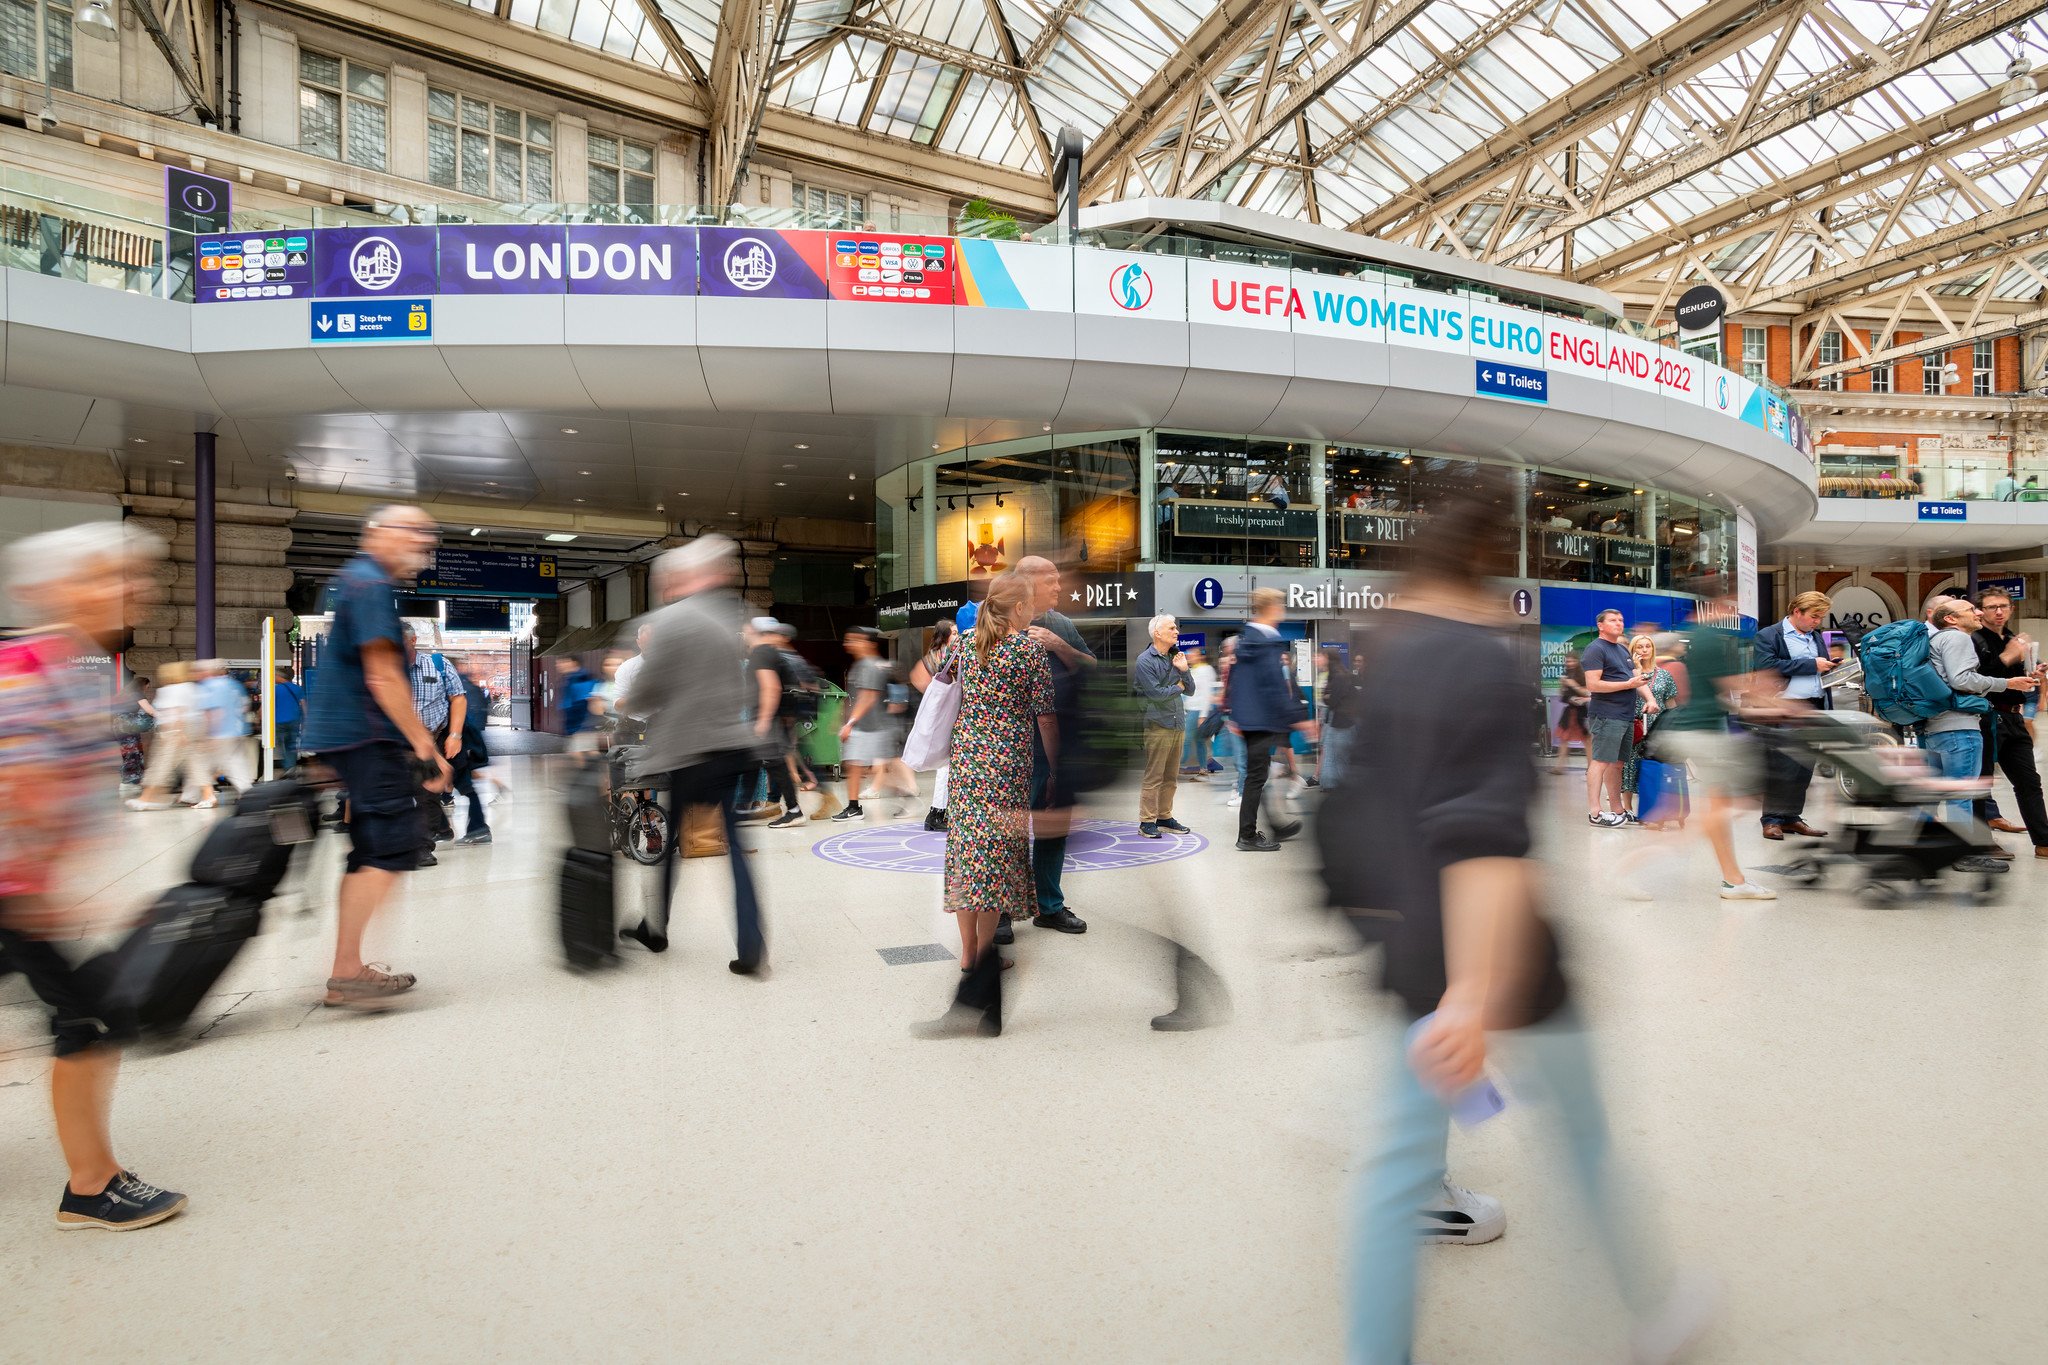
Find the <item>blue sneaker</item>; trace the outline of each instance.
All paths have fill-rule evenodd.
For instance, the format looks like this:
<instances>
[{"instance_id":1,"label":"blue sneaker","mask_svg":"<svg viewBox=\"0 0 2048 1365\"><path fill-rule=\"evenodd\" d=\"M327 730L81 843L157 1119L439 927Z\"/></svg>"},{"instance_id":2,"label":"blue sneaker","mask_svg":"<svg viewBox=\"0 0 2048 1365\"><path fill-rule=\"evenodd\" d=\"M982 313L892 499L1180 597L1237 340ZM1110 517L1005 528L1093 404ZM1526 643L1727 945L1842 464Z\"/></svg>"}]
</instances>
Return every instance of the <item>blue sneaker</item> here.
<instances>
[{"instance_id":1,"label":"blue sneaker","mask_svg":"<svg viewBox=\"0 0 2048 1365\"><path fill-rule=\"evenodd\" d=\"M1156 826L1159 830L1181 834L1192 833L1185 825L1172 818L1163 818L1156 822Z\"/></svg>"},{"instance_id":2,"label":"blue sneaker","mask_svg":"<svg viewBox=\"0 0 2048 1365\"><path fill-rule=\"evenodd\" d=\"M149 1226L171 1218L183 1210L188 1202L186 1195L146 1184L129 1171L117 1175L102 1192L92 1195L78 1195L65 1186L56 1219L59 1229L66 1230L95 1227L111 1230L131 1230Z\"/></svg>"},{"instance_id":3,"label":"blue sneaker","mask_svg":"<svg viewBox=\"0 0 2048 1365\"><path fill-rule=\"evenodd\" d=\"M1157 839L1161 837L1161 829L1159 823L1143 822L1138 825L1138 832L1144 837Z\"/></svg>"}]
</instances>

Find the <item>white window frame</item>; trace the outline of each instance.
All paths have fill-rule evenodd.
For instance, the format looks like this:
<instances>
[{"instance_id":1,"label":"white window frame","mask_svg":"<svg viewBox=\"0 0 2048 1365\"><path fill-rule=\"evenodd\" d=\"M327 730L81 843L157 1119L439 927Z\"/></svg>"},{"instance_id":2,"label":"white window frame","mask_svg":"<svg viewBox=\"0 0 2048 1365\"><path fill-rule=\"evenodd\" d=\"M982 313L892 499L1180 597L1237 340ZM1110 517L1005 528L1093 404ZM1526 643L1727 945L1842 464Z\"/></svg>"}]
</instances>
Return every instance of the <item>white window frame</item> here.
<instances>
[{"instance_id":1,"label":"white window frame","mask_svg":"<svg viewBox=\"0 0 2048 1365\"><path fill-rule=\"evenodd\" d=\"M427 124L430 142L435 130L445 130L454 137L456 157L452 182L436 178L430 154L427 179L442 188L510 203L555 202L559 186L554 175L559 164L556 143L560 124L553 116L539 114L450 88L429 87ZM498 180L498 154L502 146L517 146L520 160L520 183L515 193L507 195ZM468 189L464 163L474 143L463 135L480 136L487 191ZM549 183L545 193L536 197L533 191L533 162L536 154L546 159ZM485 126L477 128L464 120L471 104L484 108ZM520 134L515 138L499 130L504 115L519 119ZM454 101L453 117L434 111L437 97ZM544 130L543 140L535 141L536 128Z\"/></svg>"},{"instance_id":2,"label":"white window frame","mask_svg":"<svg viewBox=\"0 0 2048 1365\"><path fill-rule=\"evenodd\" d=\"M1973 343L1972 353L1971 392L1973 396L1990 396L1994 391L1996 355L1994 339L1981 339Z\"/></svg>"},{"instance_id":3,"label":"white window frame","mask_svg":"<svg viewBox=\"0 0 2048 1365\"><path fill-rule=\"evenodd\" d=\"M1768 327L1743 326L1741 336L1742 352L1741 359L1743 375L1753 381L1762 381L1768 379Z\"/></svg>"},{"instance_id":4,"label":"white window frame","mask_svg":"<svg viewBox=\"0 0 2048 1365\"><path fill-rule=\"evenodd\" d=\"M1942 380L1942 372L1947 361L1945 353L1932 353L1921 355L1922 379L1922 389L1924 393L1935 394L1945 392L1945 386Z\"/></svg>"},{"instance_id":5,"label":"white window frame","mask_svg":"<svg viewBox=\"0 0 2048 1365\"><path fill-rule=\"evenodd\" d=\"M67 0L29 0L26 5L20 7L34 10L34 48L32 69L21 71L6 68L5 72L21 79L41 82L46 78L54 89L75 90L76 56L78 41L73 29L74 8ZM62 68L51 68L50 40L53 34L61 34L65 42Z\"/></svg>"},{"instance_id":6,"label":"white window frame","mask_svg":"<svg viewBox=\"0 0 2048 1365\"><path fill-rule=\"evenodd\" d=\"M1871 392L1878 394L1891 394L1894 390L1894 379L1893 366L1887 363L1872 366L1870 373Z\"/></svg>"},{"instance_id":7,"label":"white window frame","mask_svg":"<svg viewBox=\"0 0 2048 1365\"><path fill-rule=\"evenodd\" d=\"M339 115L336 128L336 145L333 158L340 163L380 172L388 171L392 128L390 114L390 79L388 70L314 48L301 48L298 55L297 86L300 92L298 150L325 157L328 153L313 149L304 133L304 92L310 90L337 97ZM382 158L375 162L352 159L349 154L349 111L352 104L372 106L383 110L385 135ZM340 67L339 85L330 85L307 78L303 59L309 55L337 62ZM383 84L385 99L377 100L350 90L350 70L376 76Z\"/></svg>"},{"instance_id":8,"label":"white window frame","mask_svg":"<svg viewBox=\"0 0 2048 1365\"><path fill-rule=\"evenodd\" d=\"M1824 366L1842 363L1843 355L1843 336L1838 330L1830 329L1821 332L1817 343L1816 366ZM1820 377L1816 384L1819 389L1839 392L1842 386L1841 374L1837 373Z\"/></svg>"},{"instance_id":9,"label":"white window frame","mask_svg":"<svg viewBox=\"0 0 2048 1365\"><path fill-rule=\"evenodd\" d=\"M857 230L868 221L868 200L866 194L805 182L792 182L792 204L798 213L806 216L804 220L806 226L823 227L833 230Z\"/></svg>"}]
</instances>

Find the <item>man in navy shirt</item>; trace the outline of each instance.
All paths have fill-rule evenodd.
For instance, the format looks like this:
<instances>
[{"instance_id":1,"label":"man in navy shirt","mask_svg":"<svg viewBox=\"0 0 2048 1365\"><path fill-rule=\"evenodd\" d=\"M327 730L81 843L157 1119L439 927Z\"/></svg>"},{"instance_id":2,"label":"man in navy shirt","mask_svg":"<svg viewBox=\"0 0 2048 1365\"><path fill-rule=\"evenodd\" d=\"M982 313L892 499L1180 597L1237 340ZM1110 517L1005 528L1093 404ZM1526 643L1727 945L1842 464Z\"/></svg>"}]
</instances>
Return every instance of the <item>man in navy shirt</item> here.
<instances>
[{"instance_id":1,"label":"man in navy shirt","mask_svg":"<svg viewBox=\"0 0 2048 1365\"><path fill-rule=\"evenodd\" d=\"M398 876L419 866L420 852L412 762L434 767L429 790L446 790L451 771L416 711L405 658L406 642L397 607L395 579L415 577L430 561L439 530L423 510L403 504L376 508L366 521L360 551L328 585L325 604L333 619L315 676L302 743L333 769L347 793L351 848L340 892L336 952L324 1004L377 1009L417 983L412 973L390 973L364 964L361 953L365 929L394 889Z\"/></svg>"},{"instance_id":2,"label":"man in navy shirt","mask_svg":"<svg viewBox=\"0 0 2048 1365\"><path fill-rule=\"evenodd\" d=\"M1628 824L1621 790L1623 774L1633 741L1636 694L1641 694L1651 715L1658 709L1647 688L1647 676L1639 673L1623 641L1624 617L1620 610L1609 607L1596 615L1597 638L1582 649L1581 660L1586 686L1592 694L1588 704L1588 820L1591 825L1614 828Z\"/></svg>"}]
</instances>

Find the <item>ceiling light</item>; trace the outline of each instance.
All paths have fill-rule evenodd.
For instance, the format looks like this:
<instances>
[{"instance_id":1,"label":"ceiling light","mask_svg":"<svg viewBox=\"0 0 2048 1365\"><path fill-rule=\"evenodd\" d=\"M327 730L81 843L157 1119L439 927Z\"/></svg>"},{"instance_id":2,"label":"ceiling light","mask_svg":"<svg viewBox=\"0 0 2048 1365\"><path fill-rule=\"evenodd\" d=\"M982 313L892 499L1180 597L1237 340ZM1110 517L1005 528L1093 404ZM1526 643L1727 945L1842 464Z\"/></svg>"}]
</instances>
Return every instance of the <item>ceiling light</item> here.
<instances>
[{"instance_id":1,"label":"ceiling light","mask_svg":"<svg viewBox=\"0 0 2048 1365\"><path fill-rule=\"evenodd\" d=\"M1642 488L1636 488L1631 491L1636 495L1641 495L1646 491Z\"/></svg>"},{"instance_id":2,"label":"ceiling light","mask_svg":"<svg viewBox=\"0 0 2048 1365\"><path fill-rule=\"evenodd\" d=\"M589 476L592 471L586 470L579 470L578 473L582 476Z\"/></svg>"},{"instance_id":3,"label":"ceiling light","mask_svg":"<svg viewBox=\"0 0 2048 1365\"><path fill-rule=\"evenodd\" d=\"M794 448L798 450L806 450L810 449L810 445L807 443L798 442L800 443L795 443Z\"/></svg>"},{"instance_id":4,"label":"ceiling light","mask_svg":"<svg viewBox=\"0 0 2048 1365\"><path fill-rule=\"evenodd\" d=\"M935 453L941 449L940 443L933 443L931 448Z\"/></svg>"},{"instance_id":5,"label":"ceiling light","mask_svg":"<svg viewBox=\"0 0 2048 1365\"><path fill-rule=\"evenodd\" d=\"M181 459L174 458L169 460L169 463L173 465L183 465L185 462Z\"/></svg>"},{"instance_id":6,"label":"ceiling light","mask_svg":"<svg viewBox=\"0 0 2048 1365\"><path fill-rule=\"evenodd\" d=\"M579 434L579 429L572 427L563 427L559 429L563 435L574 435Z\"/></svg>"},{"instance_id":7,"label":"ceiling light","mask_svg":"<svg viewBox=\"0 0 2048 1365\"><path fill-rule=\"evenodd\" d=\"M996 496L995 503L998 508L1005 506L1003 495L999 490Z\"/></svg>"},{"instance_id":8,"label":"ceiling light","mask_svg":"<svg viewBox=\"0 0 2048 1365\"><path fill-rule=\"evenodd\" d=\"M690 497L691 493L678 491L676 496L681 497Z\"/></svg>"},{"instance_id":9,"label":"ceiling light","mask_svg":"<svg viewBox=\"0 0 2048 1365\"><path fill-rule=\"evenodd\" d=\"M473 527L469 533L472 538L482 534L482 527Z\"/></svg>"},{"instance_id":10,"label":"ceiling light","mask_svg":"<svg viewBox=\"0 0 2048 1365\"><path fill-rule=\"evenodd\" d=\"M783 463L782 469L792 471L799 468L798 464L793 462Z\"/></svg>"},{"instance_id":11,"label":"ceiling light","mask_svg":"<svg viewBox=\"0 0 2048 1365\"><path fill-rule=\"evenodd\" d=\"M779 488L788 486L785 481L775 481L774 486Z\"/></svg>"},{"instance_id":12,"label":"ceiling light","mask_svg":"<svg viewBox=\"0 0 2048 1365\"><path fill-rule=\"evenodd\" d=\"M583 498L577 498L573 500L577 503L583 503L587 500Z\"/></svg>"},{"instance_id":13,"label":"ceiling light","mask_svg":"<svg viewBox=\"0 0 2048 1365\"><path fill-rule=\"evenodd\" d=\"M849 472L848 477L851 482L857 480L857 474L854 472Z\"/></svg>"},{"instance_id":14,"label":"ceiling light","mask_svg":"<svg viewBox=\"0 0 2048 1365\"><path fill-rule=\"evenodd\" d=\"M1577 487L1582 488L1587 488L1590 486L1589 481L1582 480L1577 482Z\"/></svg>"},{"instance_id":15,"label":"ceiling light","mask_svg":"<svg viewBox=\"0 0 2048 1365\"><path fill-rule=\"evenodd\" d=\"M492 487L496 487L500 486L498 482L494 481L486 481L486 486Z\"/></svg>"},{"instance_id":16,"label":"ceiling light","mask_svg":"<svg viewBox=\"0 0 2048 1365\"><path fill-rule=\"evenodd\" d=\"M106 41L118 41L119 34L118 23L110 11L106 0L88 0L87 4L78 10L73 19L73 26L87 37Z\"/></svg>"},{"instance_id":17,"label":"ceiling light","mask_svg":"<svg viewBox=\"0 0 2048 1365\"><path fill-rule=\"evenodd\" d=\"M852 494L848 494L848 501L857 501L856 495Z\"/></svg>"},{"instance_id":18,"label":"ceiling light","mask_svg":"<svg viewBox=\"0 0 2048 1365\"><path fill-rule=\"evenodd\" d=\"M544 540L555 543L568 543L574 541L579 537L575 534L563 533L549 533L544 536Z\"/></svg>"},{"instance_id":19,"label":"ceiling light","mask_svg":"<svg viewBox=\"0 0 2048 1365\"><path fill-rule=\"evenodd\" d=\"M1403 457L1400 462L1403 466L1412 465L1413 461L1412 457Z\"/></svg>"},{"instance_id":20,"label":"ceiling light","mask_svg":"<svg viewBox=\"0 0 2048 1365\"><path fill-rule=\"evenodd\" d=\"M1050 433L1052 430L1051 424L1042 424L1042 432Z\"/></svg>"},{"instance_id":21,"label":"ceiling light","mask_svg":"<svg viewBox=\"0 0 2048 1365\"><path fill-rule=\"evenodd\" d=\"M148 438L138 437L131 437L128 442L134 445L144 445L148 444Z\"/></svg>"}]
</instances>

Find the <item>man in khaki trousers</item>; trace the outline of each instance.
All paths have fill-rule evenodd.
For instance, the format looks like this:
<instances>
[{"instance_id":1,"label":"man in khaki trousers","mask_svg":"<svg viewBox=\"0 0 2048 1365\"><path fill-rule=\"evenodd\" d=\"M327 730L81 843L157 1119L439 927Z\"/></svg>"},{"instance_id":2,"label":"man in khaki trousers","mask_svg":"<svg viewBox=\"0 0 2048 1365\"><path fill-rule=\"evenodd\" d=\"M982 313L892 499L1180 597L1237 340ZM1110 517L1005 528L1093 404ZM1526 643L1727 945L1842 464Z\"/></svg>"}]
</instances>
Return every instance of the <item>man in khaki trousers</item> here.
<instances>
[{"instance_id":1,"label":"man in khaki trousers","mask_svg":"<svg viewBox=\"0 0 2048 1365\"><path fill-rule=\"evenodd\" d=\"M1183 697L1192 694L1194 686L1188 662L1177 646L1179 632L1176 618L1162 613L1148 623L1151 642L1134 663L1133 688L1144 701L1144 765L1138 828L1145 837L1160 838L1162 831L1189 832L1172 817L1173 798L1178 781L1178 764L1183 738Z\"/></svg>"}]
</instances>

